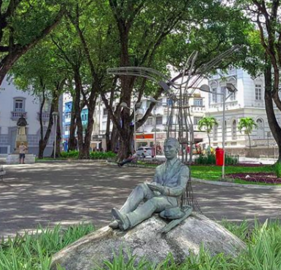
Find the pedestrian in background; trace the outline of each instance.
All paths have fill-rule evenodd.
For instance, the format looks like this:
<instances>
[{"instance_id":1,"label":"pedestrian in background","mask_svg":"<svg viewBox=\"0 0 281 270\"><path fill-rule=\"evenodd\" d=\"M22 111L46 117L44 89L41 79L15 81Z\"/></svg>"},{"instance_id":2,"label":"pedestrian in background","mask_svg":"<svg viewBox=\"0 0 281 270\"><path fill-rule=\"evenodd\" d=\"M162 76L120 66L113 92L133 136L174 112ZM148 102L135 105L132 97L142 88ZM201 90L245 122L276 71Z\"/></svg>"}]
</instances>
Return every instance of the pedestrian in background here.
<instances>
[{"instance_id":1,"label":"pedestrian in background","mask_svg":"<svg viewBox=\"0 0 281 270\"><path fill-rule=\"evenodd\" d=\"M21 142L20 146L19 147L19 163L21 164L25 164L24 159L25 161L25 156L27 149L26 144L25 146L24 142Z\"/></svg>"}]
</instances>

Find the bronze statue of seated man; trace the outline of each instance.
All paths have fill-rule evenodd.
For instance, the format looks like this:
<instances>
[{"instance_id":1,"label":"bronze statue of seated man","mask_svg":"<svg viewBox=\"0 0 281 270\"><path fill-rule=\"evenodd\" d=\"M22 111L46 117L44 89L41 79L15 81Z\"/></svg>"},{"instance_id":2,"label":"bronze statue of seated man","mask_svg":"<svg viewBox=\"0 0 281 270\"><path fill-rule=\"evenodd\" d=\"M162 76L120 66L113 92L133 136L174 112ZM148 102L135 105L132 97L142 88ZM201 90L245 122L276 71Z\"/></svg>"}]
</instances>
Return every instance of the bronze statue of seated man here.
<instances>
[{"instance_id":1,"label":"bronze statue of seated man","mask_svg":"<svg viewBox=\"0 0 281 270\"><path fill-rule=\"evenodd\" d=\"M187 166L182 163L177 157L177 154L180 146L178 141L174 138L168 138L164 144L164 151L166 159L166 162L157 167L153 181L140 184L132 191L125 203L120 210L113 208L112 213L115 219L109 226L112 228L119 228L122 230L127 230L133 227L152 216L154 212L159 213L178 206L181 195L185 192L189 174L189 170Z\"/></svg>"}]
</instances>

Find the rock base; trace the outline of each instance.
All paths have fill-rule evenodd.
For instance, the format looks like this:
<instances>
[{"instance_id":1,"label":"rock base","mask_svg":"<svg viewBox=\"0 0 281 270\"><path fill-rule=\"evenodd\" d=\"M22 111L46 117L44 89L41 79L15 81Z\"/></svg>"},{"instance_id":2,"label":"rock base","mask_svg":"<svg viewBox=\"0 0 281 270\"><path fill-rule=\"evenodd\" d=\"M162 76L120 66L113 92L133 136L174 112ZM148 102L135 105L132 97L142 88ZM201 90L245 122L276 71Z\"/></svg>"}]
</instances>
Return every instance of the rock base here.
<instances>
[{"instance_id":1,"label":"rock base","mask_svg":"<svg viewBox=\"0 0 281 270\"><path fill-rule=\"evenodd\" d=\"M220 225L202 215L197 214L193 214L181 224L165 235L158 233L167 223L156 215L132 229L125 232L118 230L113 230L107 226L80 239L54 255L52 263L52 270L58 270L57 265L61 265L65 270L89 270L94 269L98 266L102 266L105 260L113 261L115 253L117 256L121 251L126 259L128 253L135 255L137 261L143 258L153 263L157 264L164 260L171 253L177 263L182 263L190 253L198 254L202 245L213 255L220 253L224 253L231 256L237 256L239 252L246 247L242 241Z\"/></svg>"},{"instance_id":2,"label":"rock base","mask_svg":"<svg viewBox=\"0 0 281 270\"><path fill-rule=\"evenodd\" d=\"M19 164L19 154L9 154L6 159L6 163L9 164ZM25 154L25 163L27 164L31 164L35 163L35 155L31 154Z\"/></svg>"}]
</instances>

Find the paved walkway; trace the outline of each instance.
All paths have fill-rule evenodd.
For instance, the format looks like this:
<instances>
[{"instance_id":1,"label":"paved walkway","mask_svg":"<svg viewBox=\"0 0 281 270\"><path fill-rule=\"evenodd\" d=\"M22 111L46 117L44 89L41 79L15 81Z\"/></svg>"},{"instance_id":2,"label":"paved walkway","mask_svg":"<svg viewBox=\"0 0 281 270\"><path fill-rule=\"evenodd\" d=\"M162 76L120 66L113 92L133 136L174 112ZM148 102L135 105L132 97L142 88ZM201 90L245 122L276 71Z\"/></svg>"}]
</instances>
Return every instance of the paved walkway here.
<instances>
[{"instance_id":1,"label":"paved walkway","mask_svg":"<svg viewBox=\"0 0 281 270\"><path fill-rule=\"evenodd\" d=\"M0 182L0 236L14 235L18 231L35 229L39 223L43 226L53 226L59 223L66 225L75 224L83 221L92 222L98 227L107 224L111 219L110 211L112 207L120 207L132 189L136 184L152 177L155 169L148 169L132 167L125 167L121 168L103 163L85 162L61 162L59 163L41 163L30 165L13 165L5 166L7 172L4 183ZM195 196L204 214L210 218L220 220L224 218L233 221L240 221L244 219L252 220L256 217L262 221L268 218L280 218L281 214L280 200L281 196L281 189L275 190L252 189L218 186L202 183L194 183L193 187Z\"/></svg>"}]
</instances>

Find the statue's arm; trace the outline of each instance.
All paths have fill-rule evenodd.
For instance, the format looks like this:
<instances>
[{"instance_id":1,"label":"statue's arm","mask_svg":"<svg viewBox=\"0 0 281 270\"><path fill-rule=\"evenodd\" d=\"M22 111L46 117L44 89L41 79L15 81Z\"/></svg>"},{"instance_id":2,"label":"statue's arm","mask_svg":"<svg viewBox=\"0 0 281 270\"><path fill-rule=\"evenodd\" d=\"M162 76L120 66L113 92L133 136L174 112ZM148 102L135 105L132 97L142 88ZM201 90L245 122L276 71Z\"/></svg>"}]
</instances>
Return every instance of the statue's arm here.
<instances>
[{"instance_id":1,"label":"statue's arm","mask_svg":"<svg viewBox=\"0 0 281 270\"><path fill-rule=\"evenodd\" d=\"M183 167L181 170L179 178L179 185L175 187L168 187L166 186L164 190L164 194L163 195L174 197L178 197L182 195L184 192L185 191L188 180L189 175L189 171L188 167Z\"/></svg>"},{"instance_id":2,"label":"statue's arm","mask_svg":"<svg viewBox=\"0 0 281 270\"><path fill-rule=\"evenodd\" d=\"M152 182L159 183L159 179L160 175L159 174L159 169L161 168L157 167L153 178Z\"/></svg>"}]
</instances>

